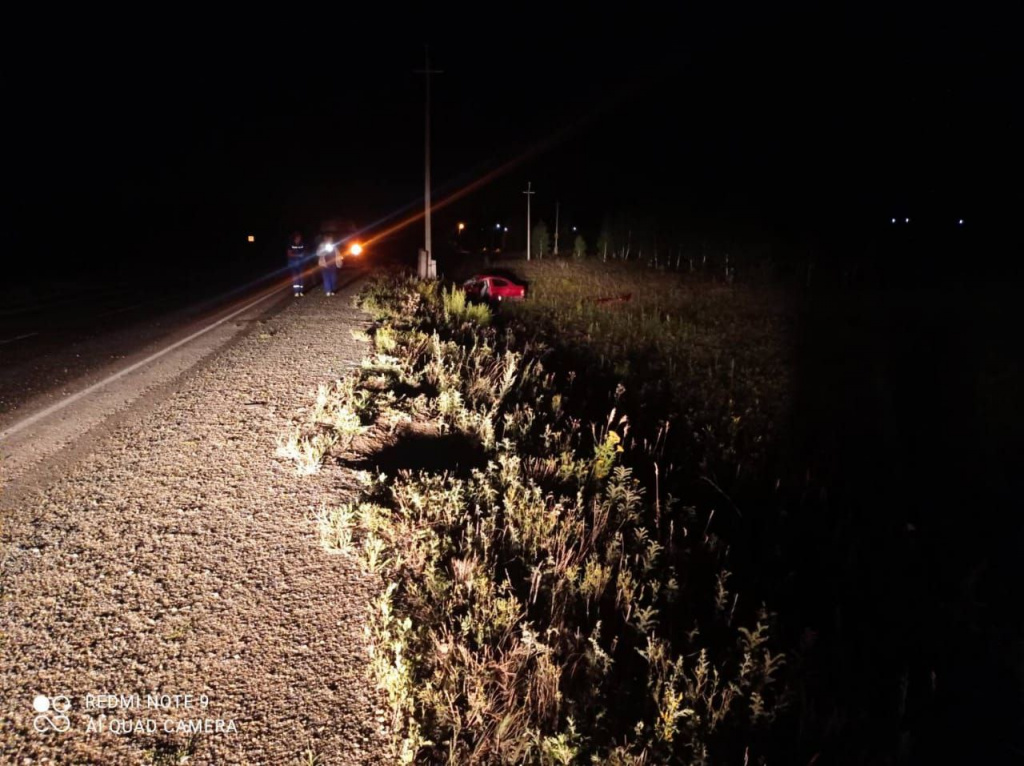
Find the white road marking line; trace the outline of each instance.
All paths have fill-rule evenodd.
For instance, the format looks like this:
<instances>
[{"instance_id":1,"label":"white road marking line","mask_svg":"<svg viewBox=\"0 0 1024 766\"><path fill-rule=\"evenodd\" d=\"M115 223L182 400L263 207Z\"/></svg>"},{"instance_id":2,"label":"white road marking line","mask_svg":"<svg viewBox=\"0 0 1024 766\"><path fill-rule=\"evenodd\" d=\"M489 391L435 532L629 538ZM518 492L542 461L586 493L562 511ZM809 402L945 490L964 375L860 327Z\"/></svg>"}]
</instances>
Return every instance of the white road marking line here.
<instances>
[{"instance_id":1,"label":"white road marking line","mask_svg":"<svg viewBox=\"0 0 1024 766\"><path fill-rule=\"evenodd\" d=\"M0 433L0 441L10 437L112 382L121 378L197 338L272 297L280 297L282 293L280 287L275 285L269 293L249 303L225 317L147 357L114 374L19 422Z\"/></svg>"},{"instance_id":2,"label":"white road marking line","mask_svg":"<svg viewBox=\"0 0 1024 766\"><path fill-rule=\"evenodd\" d=\"M0 345L3 345L15 342L24 339L35 336L39 334L39 332L33 332L17 336L17 337L0 341Z\"/></svg>"}]
</instances>

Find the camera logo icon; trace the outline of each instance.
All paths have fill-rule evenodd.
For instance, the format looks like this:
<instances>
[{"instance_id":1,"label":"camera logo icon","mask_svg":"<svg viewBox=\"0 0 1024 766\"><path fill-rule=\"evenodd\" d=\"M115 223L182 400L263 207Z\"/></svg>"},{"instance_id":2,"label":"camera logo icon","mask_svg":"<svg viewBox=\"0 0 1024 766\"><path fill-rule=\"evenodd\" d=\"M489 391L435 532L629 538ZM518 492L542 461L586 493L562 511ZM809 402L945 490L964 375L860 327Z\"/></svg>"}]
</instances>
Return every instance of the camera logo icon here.
<instances>
[{"instance_id":1,"label":"camera logo icon","mask_svg":"<svg viewBox=\"0 0 1024 766\"><path fill-rule=\"evenodd\" d=\"M50 697L40 694L33 699L33 708L37 714L33 721L33 726L37 732L55 731L59 733L67 732L71 725L70 719L67 714L71 707L70 699L64 695Z\"/></svg>"}]
</instances>

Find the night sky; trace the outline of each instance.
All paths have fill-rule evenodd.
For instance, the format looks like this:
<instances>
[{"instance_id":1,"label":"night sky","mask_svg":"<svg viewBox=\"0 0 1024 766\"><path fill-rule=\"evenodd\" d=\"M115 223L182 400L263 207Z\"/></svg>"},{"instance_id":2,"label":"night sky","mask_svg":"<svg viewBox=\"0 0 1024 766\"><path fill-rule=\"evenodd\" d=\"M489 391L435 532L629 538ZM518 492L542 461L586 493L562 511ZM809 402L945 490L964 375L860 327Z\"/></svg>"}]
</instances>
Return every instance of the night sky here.
<instances>
[{"instance_id":1,"label":"night sky","mask_svg":"<svg viewBox=\"0 0 1024 766\"><path fill-rule=\"evenodd\" d=\"M3 87L7 118L5 257L14 262L59 256L69 238L86 261L110 263L141 246L165 263L215 257L220 246L248 230L260 233L261 243L295 226L315 228L324 216L341 214L366 225L417 207L422 193L422 76L423 43L430 42L434 66L445 71L433 83L435 197L439 198L517 157L520 162L438 215L439 226L463 219L482 225L493 218L521 226L524 186L533 181L538 217L552 218L555 201L593 237L602 217L624 208L692 227L748 227L792 232L870 227L902 214L943 227L961 216L973 226L1006 227L1019 195L1020 73L1008 22L965 7L956 14L931 7L898 11L860 5L841 12L732 7L718 11L605 15L587 8L490 6L476 15L404 16L401 10L375 21L344 17L289 16L218 26L199 16L131 21L129 34L97 17L26 27L9 42Z\"/></svg>"}]
</instances>

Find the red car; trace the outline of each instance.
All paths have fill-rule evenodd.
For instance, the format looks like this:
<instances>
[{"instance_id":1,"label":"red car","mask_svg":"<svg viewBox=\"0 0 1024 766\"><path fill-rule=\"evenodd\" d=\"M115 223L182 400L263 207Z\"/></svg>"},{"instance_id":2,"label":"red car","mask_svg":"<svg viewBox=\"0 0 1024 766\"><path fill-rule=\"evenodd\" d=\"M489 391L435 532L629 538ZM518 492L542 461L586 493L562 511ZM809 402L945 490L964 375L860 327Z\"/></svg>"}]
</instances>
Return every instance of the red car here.
<instances>
[{"instance_id":1,"label":"red car","mask_svg":"<svg viewBox=\"0 0 1024 766\"><path fill-rule=\"evenodd\" d=\"M490 274L481 274L471 278L464 283L463 288L468 297L489 301L523 300L525 296L525 286L516 283L504 277Z\"/></svg>"}]
</instances>

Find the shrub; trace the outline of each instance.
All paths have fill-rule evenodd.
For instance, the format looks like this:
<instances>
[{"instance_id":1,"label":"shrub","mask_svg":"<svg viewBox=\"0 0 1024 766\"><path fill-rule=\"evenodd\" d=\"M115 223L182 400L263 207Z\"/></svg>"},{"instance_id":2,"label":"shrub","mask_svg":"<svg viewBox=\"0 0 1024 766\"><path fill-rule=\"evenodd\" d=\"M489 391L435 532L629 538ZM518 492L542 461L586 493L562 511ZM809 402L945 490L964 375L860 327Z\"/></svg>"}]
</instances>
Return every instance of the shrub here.
<instances>
[{"instance_id":1,"label":"shrub","mask_svg":"<svg viewBox=\"0 0 1024 766\"><path fill-rule=\"evenodd\" d=\"M464 291L454 286L442 293L445 317L453 323L466 322L481 326L489 324L491 319L491 314L486 305L470 303Z\"/></svg>"}]
</instances>

